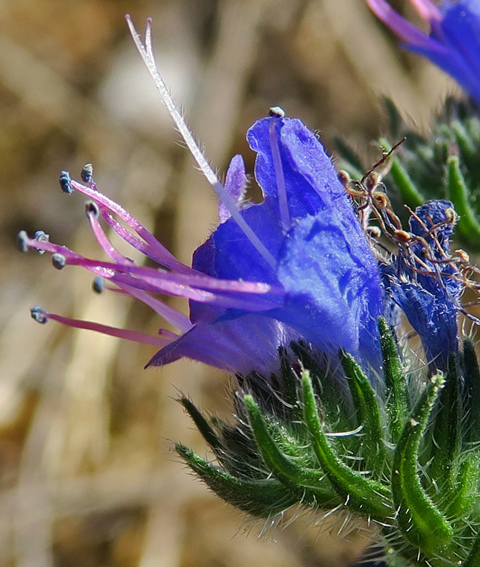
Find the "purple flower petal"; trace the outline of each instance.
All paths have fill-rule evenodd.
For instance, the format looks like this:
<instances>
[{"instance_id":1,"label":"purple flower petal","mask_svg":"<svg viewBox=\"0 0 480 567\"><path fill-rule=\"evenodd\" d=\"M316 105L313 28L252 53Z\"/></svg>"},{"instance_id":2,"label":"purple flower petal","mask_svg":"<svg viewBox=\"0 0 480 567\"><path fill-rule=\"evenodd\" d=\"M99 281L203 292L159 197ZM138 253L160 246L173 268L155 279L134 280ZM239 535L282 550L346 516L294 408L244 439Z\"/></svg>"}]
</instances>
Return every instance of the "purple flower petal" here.
<instances>
[{"instance_id":1,"label":"purple flower petal","mask_svg":"<svg viewBox=\"0 0 480 567\"><path fill-rule=\"evenodd\" d=\"M185 357L231 372L246 375L251 372L255 371L267 377L273 372L279 371L278 349L294 340L298 340L298 336L281 323L273 319L252 314L248 314L236 319L227 321L215 321L208 324L200 323L173 343L159 351L146 366L161 366L175 361Z\"/></svg>"},{"instance_id":2,"label":"purple flower petal","mask_svg":"<svg viewBox=\"0 0 480 567\"><path fill-rule=\"evenodd\" d=\"M195 269L217 277L280 283L286 292L283 304L271 311L264 311L263 316L272 317L285 323L316 347L330 354L336 354L340 347L371 361L378 355L377 319L383 312L382 292L377 266L346 192L339 180L330 158L317 138L298 120L277 118L275 123L292 227L286 233L281 230L276 177L269 132L271 117L257 122L250 130L247 137L251 146L258 154L255 169L256 177L266 200L241 212L278 262L277 272L273 274L242 234L237 225L230 219L217 228L209 240L195 252L193 265ZM197 322L203 317L205 307L191 303L191 318Z\"/></svg>"},{"instance_id":3,"label":"purple flower petal","mask_svg":"<svg viewBox=\"0 0 480 567\"><path fill-rule=\"evenodd\" d=\"M452 203L447 200L429 201L417 209L410 220L411 235L419 237L408 250L401 250L396 258L387 266L382 267L386 292L394 302L402 309L412 326L418 333L422 341L427 361L432 368L446 371L449 355L458 350L458 328L457 321L463 284L454 264L449 262L449 241L456 219Z\"/></svg>"},{"instance_id":4,"label":"purple flower petal","mask_svg":"<svg viewBox=\"0 0 480 567\"><path fill-rule=\"evenodd\" d=\"M241 155L237 155L232 158L226 175L225 190L230 196L239 209L240 208L245 192L247 181L244 162ZM231 215L228 209L221 200L219 203L219 218L222 223L230 218Z\"/></svg>"},{"instance_id":5,"label":"purple flower petal","mask_svg":"<svg viewBox=\"0 0 480 567\"><path fill-rule=\"evenodd\" d=\"M437 7L433 5L427 0L411 0L423 18L428 21L431 27L430 35L428 36L413 26L392 9L385 0L366 0L375 14L401 38L405 41L404 47L426 57L456 80L476 101L480 104L480 3L476 0L461 0L457 1L445 0Z\"/></svg>"}]
</instances>

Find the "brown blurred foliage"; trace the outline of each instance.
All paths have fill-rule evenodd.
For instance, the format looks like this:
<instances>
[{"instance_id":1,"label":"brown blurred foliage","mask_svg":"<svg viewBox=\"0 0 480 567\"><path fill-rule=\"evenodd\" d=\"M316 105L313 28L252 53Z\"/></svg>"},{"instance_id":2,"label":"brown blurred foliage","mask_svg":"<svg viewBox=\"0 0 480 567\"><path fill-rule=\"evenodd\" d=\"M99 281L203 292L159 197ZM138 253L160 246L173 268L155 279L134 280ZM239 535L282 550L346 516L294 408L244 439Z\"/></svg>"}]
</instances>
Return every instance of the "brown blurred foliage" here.
<instances>
[{"instance_id":1,"label":"brown blurred foliage","mask_svg":"<svg viewBox=\"0 0 480 567\"><path fill-rule=\"evenodd\" d=\"M15 249L15 234L19 229L47 231L52 240L93 256L99 253L84 219L82 197L61 195L56 179L63 168L78 178L83 163L94 162L98 187L127 207L185 262L216 223L216 203L209 188L183 149L127 32L123 14L129 11L140 30L149 15L154 19L155 49L160 67L213 165L224 172L230 156L242 152L251 173L254 157L244 141L247 127L276 104L317 130L330 151L334 134L342 134L364 153L370 151L368 141L381 130L382 116L376 95L390 94L404 114L424 127L447 87L447 80L430 66L398 50L395 40L378 25L361 0L4 0L0 6L0 227L1 233L0 316L0 566L39 567L139 566L144 567L267 567L336 566L353 564L364 543L361 531L339 539L343 519L331 521L327 530L312 515L276 528L253 522L222 503L186 472L171 450L171 439L181 440L203 454L206 449L174 399L180 389L202 407L227 416L226 376L186 360L161 370L143 371L152 349L83 331L73 332L53 323L43 327L29 319L29 308L36 303L63 314L154 333L160 323L146 308L117 297L92 295L89 276L73 268L54 273L47 256L20 256ZM396 7L413 16L405 2L396 1Z\"/></svg>"}]
</instances>

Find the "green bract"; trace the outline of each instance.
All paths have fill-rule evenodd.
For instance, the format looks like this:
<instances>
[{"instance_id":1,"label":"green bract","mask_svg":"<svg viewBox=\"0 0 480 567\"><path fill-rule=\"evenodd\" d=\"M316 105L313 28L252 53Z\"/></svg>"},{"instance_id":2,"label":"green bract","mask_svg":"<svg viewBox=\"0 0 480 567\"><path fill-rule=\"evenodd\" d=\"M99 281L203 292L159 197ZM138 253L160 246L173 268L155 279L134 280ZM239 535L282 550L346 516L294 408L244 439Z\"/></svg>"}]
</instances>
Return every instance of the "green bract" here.
<instances>
[{"instance_id":1,"label":"green bract","mask_svg":"<svg viewBox=\"0 0 480 567\"><path fill-rule=\"evenodd\" d=\"M378 524L384 540L387 557L399 557L416 564L438 567L455 564L476 565L480 560L480 512L478 505L480 450L480 408L474 403L480 387L480 375L472 344L466 339L461 353L450 356L447 372L428 375L426 371L406 368L392 331L382 318L379 322L383 359L384 383L374 376L367 376L351 356L340 353L345 381L339 380L338 371L326 368L306 344L293 344L294 360L281 350L282 374L266 378L255 373L238 377L234 397L236 421L233 425L204 417L186 397L180 400L214 453L217 463L213 464L179 444L176 451L215 493L235 506L258 517L272 517L296 504L324 511L342 509Z\"/></svg>"}]
</instances>

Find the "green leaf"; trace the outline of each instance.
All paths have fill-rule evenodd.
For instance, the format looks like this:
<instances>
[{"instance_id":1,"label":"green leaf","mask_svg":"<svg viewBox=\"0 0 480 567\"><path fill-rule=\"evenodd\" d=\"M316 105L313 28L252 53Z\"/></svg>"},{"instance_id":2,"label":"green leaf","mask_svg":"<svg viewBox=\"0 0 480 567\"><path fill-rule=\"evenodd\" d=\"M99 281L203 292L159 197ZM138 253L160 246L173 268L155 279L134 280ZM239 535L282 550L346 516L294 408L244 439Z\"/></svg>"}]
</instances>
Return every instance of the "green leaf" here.
<instances>
[{"instance_id":1,"label":"green leaf","mask_svg":"<svg viewBox=\"0 0 480 567\"><path fill-rule=\"evenodd\" d=\"M430 463L428 469L428 477L433 479L435 488L440 498L454 490L455 463L460 452L461 442L461 426L460 371L456 355L451 355L448 362L448 368L444 385L440 392L431 429L432 438Z\"/></svg>"},{"instance_id":2,"label":"green leaf","mask_svg":"<svg viewBox=\"0 0 480 567\"><path fill-rule=\"evenodd\" d=\"M287 351L283 347L279 350L281 365L281 370L283 381L284 398L286 403L290 405L292 409L292 414L294 418L298 418L301 414L298 404L298 377L291 365Z\"/></svg>"},{"instance_id":3,"label":"green leaf","mask_svg":"<svg viewBox=\"0 0 480 567\"><path fill-rule=\"evenodd\" d=\"M478 150L464 125L458 120L454 120L450 125L451 130L453 133L457 142L462 160L470 165L473 161L478 162Z\"/></svg>"},{"instance_id":4,"label":"green leaf","mask_svg":"<svg viewBox=\"0 0 480 567\"><path fill-rule=\"evenodd\" d=\"M453 535L452 527L446 518L438 509L429 497L422 485L419 476L420 472L418 463L420 442L435 403L444 384L443 375L439 374L431 377L428 382L423 393L406 422L400 438L395 450L392 479L392 490L398 524L405 538L416 546L428 556L442 553L451 542Z\"/></svg>"},{"instance_id":5,"label":"green leaf","mask_svg":"<svg viewBox=\"0 0 480 567\"><path fill-rule=\"evenodd\" d=\"M466 560L463 562L462 567L480 567L480 532L476 536L474 543L470 552Z\"/></svg>"},{"instance_id":6,"label":"green leaf","mask_svg":"<svg viewBox=\"0 0 480 567\"><path fill-rule=\"evenodd\" d=\"M476 454L469 454L461 465L456 467L457 471L454 479L452 492L443 492L447 496L446 501L445 514L452 518L465 518L470 513L477 502L478 496L478 485L480 478L480 456Z\"/></svg>"},{"instance_id":7,"label":"green leaf","mask_svg":"<svg viewBox=\"0 0 480 567\"><path fill-rule=\"evenodd\" d=\"M214 430L193 403L187 397L182 397L179 401L191 418L207 443L213 450L221 449L221 443L215 431Z\"/></svg>"},{"instance_id":8,"label":"green leaf","mask_svg":"<svg viewBox=\"0 0 480 567\"><path fill-rule=\"evenodd\" d=\"M321 401L322 417L329 427L338 431L349 431L356 428L356 424L352 414L351 409L346 404L337 380L326 374L324 370L318 367L318 363L307 346L301 342L297 344L292 342L291 347L304 370L309 370L315 392Z\"/></svg>"},{"instance_id":9,"label":"green leaf","mask_svg":"<svg viewBox=\"0 0 480 567\"><path fill-rule=\"evenodd\" d=\"M361 368L350 355L342 351L340 354L340 360L346 375L359 422L363 426L362 431L363 449L362 454L367 470L371 471L376 479L380 478L385 471L386 459L386 455L380 411L377 396L370 382L363 372Z\"/></svg>"},{"instance_id":10,"label":"green leaf","mask_svg":"<svg viewBox=\"0 0 480 567\"><path fill-rule=\"evenodd\" d=\"M461 216L457 226L457 231L472 244L478 249L480 246L480 225L469 203L469 191L460 167L459 157L455 155L450 155L447 160L447 198L451 200L455 206L456 211Z\"/></svg>"},{"instance_id":11,"label":"green leaf","mask_svg":"<svg viewBox=\"0 0 480 567\"><path fill-rule=\"evenodd\" d=\"M465 427L466 431L465 436L465 441L470 444L480 442L480 371L474 345L471 340L468 338L463 341L463 356L465 372L464 371L465 389L465 408L464 412L466 420Z\"/></svg>"},{"instance_id":12,"label":"green leaf","mask_svg":"<svg viewBox=\"0 0 480 567\"><path fill-rule=\"evenodd\" d=\"M175 448L177 452L193 471L221 498L236 507L255 516L266 517L279 513L294 504L297 500L296 496L289 492L284 486L274 479L268 479L255 481L245 480L235 477L207 462L183 445L177 444Z\"/></svg>"},{"instance_id":13,"label":"green leaf","mask_svg":"<svg viewBox=\"0 0 480 567\"><path fill-rule=\"evenodd\" d=\"M279 481L297 496L298 501L316 507L330 506L335 507L339 502L323 471L305 468L303 463L298 463L292 458L287 457L276 443L260 410L252 395L246 395L243 400L247 411L248 419L255 440L263 460L268 469L273 475Z\"/></svg>"},{"instance_id":14,"label":"green leaf","mask_svg":"<svg viewBox=\"0 0 480 567\"><path fill-rule=\"evenodd\" d=\"M398 189L402 198L403 202L414 208L424 203L425 199L420 192L414 181L410 176L407 170L395 156L391 156L390 174ZM391 144L384 138L380 138L379 142L386 151L390 151L392 148Z\"/></svg>"},{"instance_id":15,"label":"green leaf","mask_svg":"<svg viewBox=\"0 0 480 567\"><path fill-rule=\"evenodd\" d=\"M386 521L394 512L391 506L391 496L389 490L378 481L370 480L365 476L353 470L338 458L328 441L319 418L317 405L311 380L308 372L304 372L302 377L304 412L304 418L310 433L313 446L319 462L322 468L326 473L332 485L344 501L345 505L362 515Z\"/></svg>"},{"instance_id":16,"label":"green leaf","mask_svg":"<svg viewBox=\"0 0 480 567\"><path fill-rule=\"evenodd\" d=\"M399 349L392 331L387 324L384 318L379 318L379 330L382 353L385 385L386 389L386 408L388 419L388 424L391 440L394 444L398 441L405 422L408 416L410 409L410 403L408 385L400 355Z\"/></svg>"}]
</instances>

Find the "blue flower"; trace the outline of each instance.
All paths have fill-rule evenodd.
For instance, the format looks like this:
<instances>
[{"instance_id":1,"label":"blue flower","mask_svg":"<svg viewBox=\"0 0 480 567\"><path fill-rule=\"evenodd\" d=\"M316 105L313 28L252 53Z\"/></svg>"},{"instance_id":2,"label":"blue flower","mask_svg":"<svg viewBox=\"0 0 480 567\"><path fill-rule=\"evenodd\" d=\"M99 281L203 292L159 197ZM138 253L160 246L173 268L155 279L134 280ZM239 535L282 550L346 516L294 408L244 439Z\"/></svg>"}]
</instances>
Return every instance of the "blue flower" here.
<instances>
[{"instance_id":1,"label":"blue flower","mask_svg":"<svg viewBox=\"0 0 480 567\"><path fill-rule=\"evenodd\" d=\"M366 0L375 14L405 42L404 46L408 49L426 57L451 76L480 104L480 2L476 0L444 0L438 7L429 0L410 0L422 18L430 24L430 35L425 34L403 18L391 8L385 0Z\"/></svg>"},{"instance_id":2,"label":"blue flower","mask_svg":"<svg viewBox=\"0 0 480 567\"><path fill-rule=\"evenodd\" d=\"M160 330L157 336L113 328L93 322L73 320L35 307L31 314L42 323L52 319L74 327L90 329L159 347L148 365L161 366L185 357L240 374L255 372L267 376L279 370L279 349L300 341L329 360L336 360L341 349L354 356L364 368L372 367L374 376L382 375L378 327L379 317L388 315L393 304L401 308L422 339L428 363L443 368L450 353L456 351L459 298L463 284L447 247L457 217L449 201L431 201L413 213L409 233L395 228L408 239L397 242L400 251L386 262L381 245L373 248L364 231L373 208L386 234L391 239L393 211L375 210L385 200L365 186L365 194L352 191L361 212L362 225L350 197L321 142L300 120L287 118L280 108L271 108L270 116L253 124L246 137L256 155L255 176L264 196L262 204L252 204L245 201L246 174L242 156L233 157L223 186L199 149L156 68L151 42L151 22L147 26L144 45L127 17L136 44L169 111L197 163L219 197L219 225L207 241L195 251L191 267L179 262L138 220L96 188L91 164L84 167L81 175L83 183L71 179L67 171L60 174L60 186L67 195L78 189L90 199L85 208L91 228L109 261L94 260L50 242L43 232L30 239L23 230L19 236L20 248L52 253L53 265L60 270L69 265L80 265L97 276L96 288L119 291L145 303L179 331ZM113 246L103 228L104 224L158 267L139 266ZM188 299L190 312L188 317L168 306L158 297L168 295ZM416 0L417 5L436 13L424 0Z\"/></svg>"},{"instance_id":3,"label":"blue flower","mask_svg":"<svg viewBox=\"0 0 480 567\"><path fill-rule=\"evenodd\" d=\"M458 351L458 329L457 320L460 307L460 296L464 287L463 280L449 253L450 237L458 218L450 201L440 200L432 200L417 208L410 220L410 234L405 246L401 247L398 254L388 263L381 266L386 294L397 305L402 309L410 323L421 338L427 362L432 369L446 370L449 355Z\"/></svg>"},{"instance_id":4,"label":"blue flower","mask_svg":"<svg viewBox=\"0 0 480 567\"><path fill-rule=\"evenodd\" d=\"M74 321L39 310L34 313L40 320L55 319L68 324L86 327L163 347L148 364L163 365L185 356L224 369L245 374L253 370L267 375L278 368L278 348L300 338L327 355L336 356L341 348L367 363L378 365L379 355L377 320L383 313L383 295L378 266L347 194L329 157L315 135L298 120L283 117L278 111L254 124L248 133L248 142L257 155L255 174L265 199L259 204L243 203L246 177L242 160L238 155L232 160L225 185L226 199L235 204L234 212L221 201L219 212L221 223L206 242L195 251L192 268L178 262L137 220L97 190L88 167L82 174L85 185L73 180L64 172L61 177L62 188L68 193L75 188L88 196L87 213L94 234L111 261L105 262L84 258L64 247L22 235L24 246L53 253L56 267L72 264L81 265L121 290L143 301L180 329L180 335L163 331L156 337L107 328L97 324ZM160 265L158 269L138 266L114 249L100 223L100 217L130 244ZM190 317L186 318L160 302L156 294L169 294L190 299ZM126 223L130 230L119 223L115 215Z\"/></svg>"}]
</instances>

